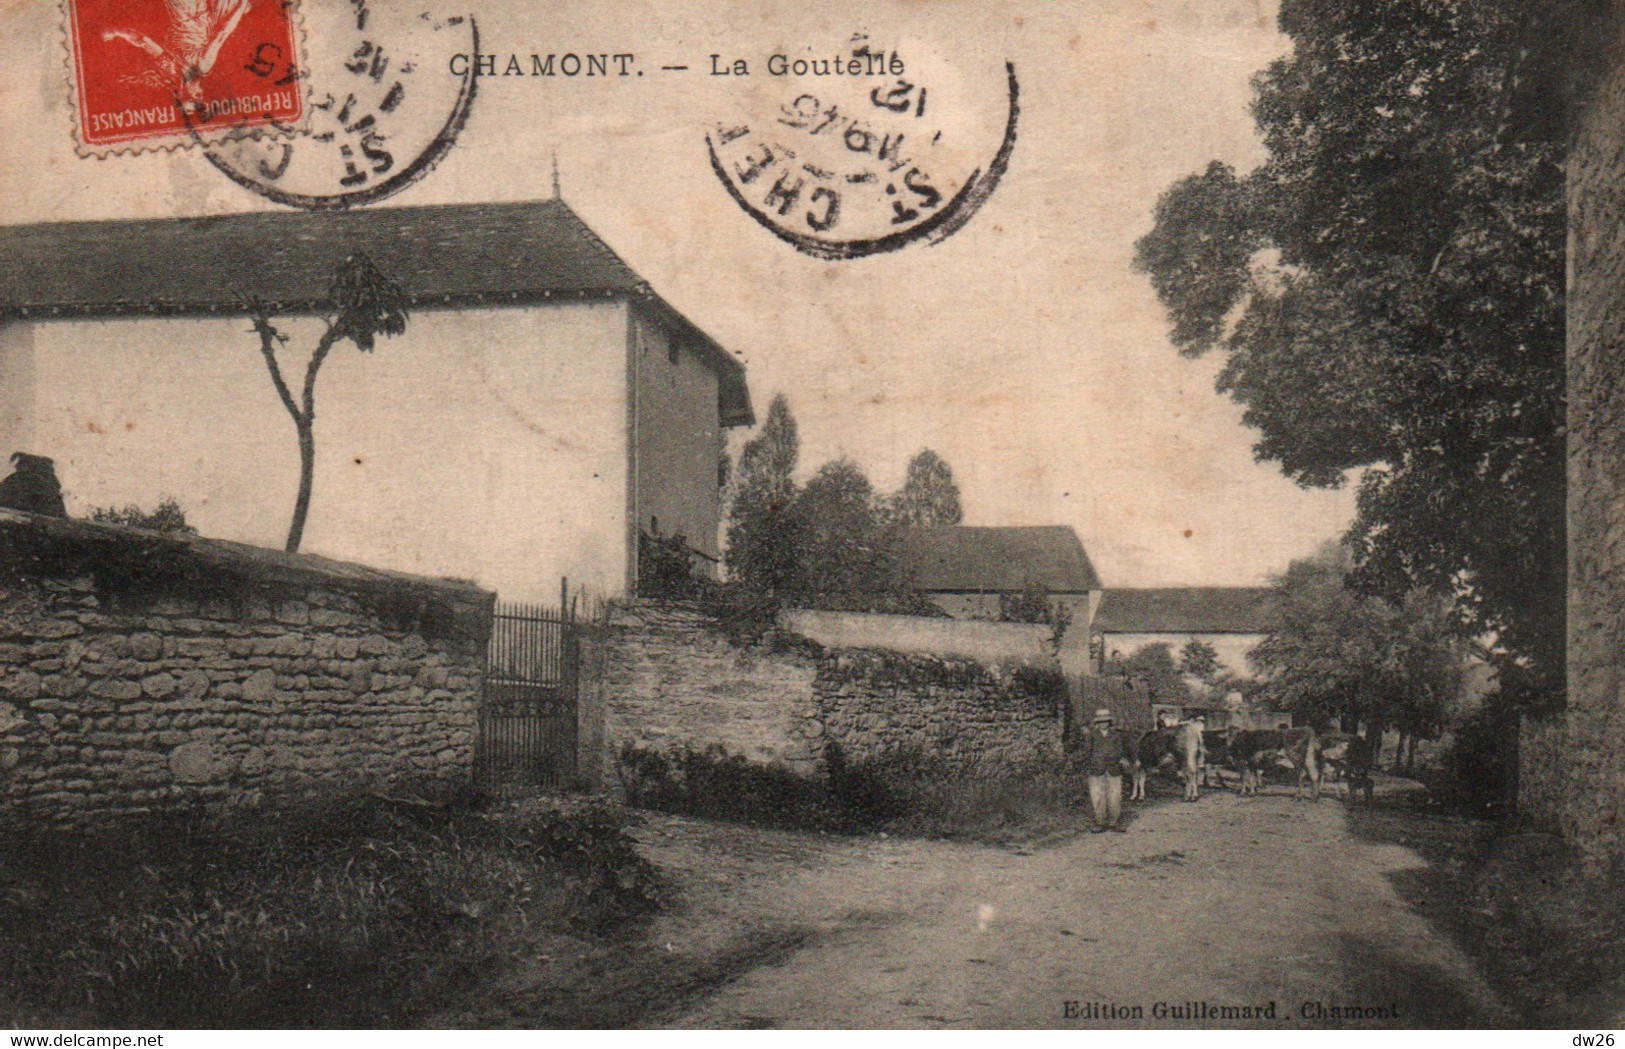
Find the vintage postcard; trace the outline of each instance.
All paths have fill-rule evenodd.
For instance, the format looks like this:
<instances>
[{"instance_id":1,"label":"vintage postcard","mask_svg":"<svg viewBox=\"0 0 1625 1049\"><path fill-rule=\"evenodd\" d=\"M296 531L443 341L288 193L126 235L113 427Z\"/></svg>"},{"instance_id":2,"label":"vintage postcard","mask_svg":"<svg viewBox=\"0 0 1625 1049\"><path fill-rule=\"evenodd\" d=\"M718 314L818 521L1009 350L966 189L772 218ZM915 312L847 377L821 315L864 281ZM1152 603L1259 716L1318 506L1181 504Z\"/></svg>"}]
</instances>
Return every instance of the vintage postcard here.
<instances>
[{"instance_id":1,"label":"vintage postcard","mask_svg":"<svg viewBox=\"0 0 1625 1049\"><path fill-rule=\"evenodd\" d=\"M0 1022L23 1029L502 1028L1217 1029L1572 1028L1607 1046L1625 1003L1616 816L1622 797L1612 359L1625 81L1611 8L1514 0L838 0L818 4L697 0L2 0L0 14L0 664Z\"/></svg>"}]
</instances>

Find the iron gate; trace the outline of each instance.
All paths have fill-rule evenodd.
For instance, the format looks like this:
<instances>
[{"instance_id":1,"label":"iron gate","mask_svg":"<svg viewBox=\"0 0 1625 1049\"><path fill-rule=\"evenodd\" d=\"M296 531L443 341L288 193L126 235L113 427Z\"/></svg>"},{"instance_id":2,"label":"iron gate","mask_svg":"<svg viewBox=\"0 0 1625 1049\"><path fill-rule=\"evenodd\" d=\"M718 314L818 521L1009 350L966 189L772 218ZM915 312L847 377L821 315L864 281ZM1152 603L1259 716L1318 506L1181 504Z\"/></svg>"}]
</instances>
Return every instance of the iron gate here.
<instances>
[{"instance_id":1,"label":"iron gate","mask_svg":"<svg viewBox=\"0 0 1625 1049\"><path fill-rule=\"evenodd\" d=\"M574 779L577 765L577 707L579 676L579 647L573 618L567 607L556 610L537 605L499 603L495 611L479 714L475 766L476 782L484 789L499 791L568 787Z\"/></svg>"}]
</instances>

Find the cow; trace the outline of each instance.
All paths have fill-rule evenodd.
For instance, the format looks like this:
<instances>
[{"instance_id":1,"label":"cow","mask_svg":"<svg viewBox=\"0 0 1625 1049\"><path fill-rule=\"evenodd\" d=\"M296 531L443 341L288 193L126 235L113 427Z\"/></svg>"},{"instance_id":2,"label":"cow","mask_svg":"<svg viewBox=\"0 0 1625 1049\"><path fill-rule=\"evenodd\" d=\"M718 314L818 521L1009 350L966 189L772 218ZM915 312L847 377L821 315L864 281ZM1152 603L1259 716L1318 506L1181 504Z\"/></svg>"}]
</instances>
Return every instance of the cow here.
<instances>
[{"instance_id":1,"label":"cow","mask_svg":"<svg viewBox=\"0 0 1625 1049\"><path fill-rule=\"evenodd\" d=\"M1206 754L1201 727L1193 722L1151 730L1142 734L1132 749L1133 756L1131 800L1144 800L1146 781L1150 772L1172 764L1184 786L1184 799L1191 802L1199 799Z\"/></svg>"},{"instance_id":2,"label":"cow","mask_svg":"<svg viewBox=\"0 0 1625 1049\"><path fill-rule=\"evenodd\" d=\"M1202 738L1205 755L1203 786L1214 787L1223 787L1223 780L1219 768L1229 764L1229 738L1232 733L1228 730L1203 730Z\"/></svg>"},{"instance_id":3,"label":"cow","mask_svg":"<svg viewBox=\"0 0 1625 1049\"><path fill-rule=\"evenodd\" d=\"M1320 784L1318 739L1314 729L1306 727L1277 730L1233 730L1227 745L1229 760L1241 773L1241 783L1237 791L1243 796L1257 794L1265 769L1279 760L1289 764L1296 772L1298 790L1307 784L1312 800L1318 800Z\"/></svg>"},{"instance_id":4,"label":"cow","mask_svg":"<svg viewBox=\"0 0 1625 1049\"><path fill-rule=\"evenodd\" d=\"M1372 801L1374 789L1370 774L1374 763L1374 748L1369 737L1365 735L1331 737L1322 741L1321 754L1323 771L1344 798L1351 797L1354 790L1361 790L1368 804Z\"/></svg>"}]
</instances>

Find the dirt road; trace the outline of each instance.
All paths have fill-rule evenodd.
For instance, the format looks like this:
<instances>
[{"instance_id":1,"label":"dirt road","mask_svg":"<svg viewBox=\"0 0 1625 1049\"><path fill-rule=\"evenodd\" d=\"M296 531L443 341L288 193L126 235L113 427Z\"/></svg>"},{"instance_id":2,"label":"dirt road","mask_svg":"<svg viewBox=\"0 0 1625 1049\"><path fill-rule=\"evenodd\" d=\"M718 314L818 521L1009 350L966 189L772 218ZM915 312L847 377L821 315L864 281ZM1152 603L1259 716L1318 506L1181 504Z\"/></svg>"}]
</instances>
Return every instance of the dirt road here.
<instances>
[{"instance_id":1,"label":"dirt road","mask_svg":"<svg viewBox=\"0 0 1625 1049\"><path fill-rule=\"evenodd\" d=\"M1090 835L1029 853L939 842L835 839L725 827L654 815L640 833L646 852L689 883L691 905L655 930L671 953L715 953L744 931L793 930L802 947L734 979L667 1024L677 1027L1477 1027L1514 1023L1464 953L1432 927L1395 888L1424 861L1407 847L1362 839L1335 800L1297 801L1284 792L1250 799L1213 792L1194 804L1170 802L1139 810L1126 834ZM1354 1006L1378 1014L1349 1021L1314 1012ZM1252 1008L1253 1014L1215 1015L1217 1007Z\"/></svg>"}]
</instances>

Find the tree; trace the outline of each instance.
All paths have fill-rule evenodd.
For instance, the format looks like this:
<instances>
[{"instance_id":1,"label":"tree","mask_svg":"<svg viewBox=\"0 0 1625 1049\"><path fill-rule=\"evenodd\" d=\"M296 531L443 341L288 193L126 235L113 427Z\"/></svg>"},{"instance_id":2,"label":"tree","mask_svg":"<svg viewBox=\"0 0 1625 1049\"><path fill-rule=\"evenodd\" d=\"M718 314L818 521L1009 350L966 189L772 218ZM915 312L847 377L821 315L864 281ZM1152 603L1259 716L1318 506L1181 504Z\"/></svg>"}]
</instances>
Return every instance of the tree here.
<instances>
[{"instance_id":1,"label":"tree","mask_svg":"<svg viewBox=\"0 0 1625 1049\"><path fill-rule=\"evenodd\" d=\"M742 449L737 470L727 540L726 561L731 581L748 590L769 594L799 590L796 550L800 546L799 525L794 510L798 490L792 477L800 454L797 426L783 394L775 394L760 431Z\"/></svg>"},{"instance_id":2,"label":"tree","mask_svg":"<svg viewBox=\"0 0 1625 1049\"><path fill-rule=\"evenodd\" d=\"M1555 33L1539 5L1517 0L1283 0L1279 20L1294 49L1256 77L1253 114L1269 154L1265 164L1243 177L1219 162L1167 189L1135 257L1169 312L1172 342L1186 355L1227 354L1217 387L1245 406L1244 421L1261 432L1254 451L1304 486L1336 487L1361 470L1356 518L1349 532L1351 581L1362 591L1401 602L1418 587L1453 601L1475 634L1495 637L1501 680L1529 707L1555 701L1562 691L1564 570L1563 312L1565 226L1561 148L1531 122L1514 120L1514 99L1543 63L1535 46Z\"/></svg>"},{"instance_id":3,"label":"tree","mask_svg":"<svg viewBox=\"0 0 1625 1049\"><path fill-rule=\"evenodd\" d=\"M825 463L809 481L796 500L795 511L801 540L797 558L802 589L806 598L826 603L829 595L851 595L883 591L891 574L880 539L882 530L875 510L873 488L857 464L845 458Z\"/></svg>"},{"instance_id":4,"label":"tree","mask_svg":"<svg viewBox=\"0 0 1625 1049\"><path fill-rule=\"evenodd\" d=\"M1169 644L1159 642L1143 646L1121 662L1119 669L1135 687L1143 687L1148 691L1151 701L1157 703L1183 705L1190 703L1193 697L1177 666Z\"/></svg>"},{"instance_id":5,"label":"tree","mask_svg":"<svg viewBox=\"0 0 1625 1049\"><path fill-rule=\"evenodd\" d=\"M999 621L1040 624L1052 627L1051 644L1058 649L1065 634L1072 622L1072 609L1063 601L1055 599L1048 589L1040 583L1028 581L1019 592L999 594Z\"/></svg>"},{"instance_id":6,"label":"tree","mask_svg":"<svg viewBox=\"0 0 1625 1049\"><path fill-rule=\"evenodd\" d=\"M1212 684L1218 676L1220 667L1217 650L1206 642L1194 638L1181 648L1179 660L1179 670L1184 674L1197 679L1206 684Z\"/></svg>"},{"instance_id":7,"label":"tree","mask_svg":"<svg viewBox=\"0 0 1625 1049\"><path fill-rule=\"evenodd\" d=\"M1422 590L1414 590L1398 603L1356 592L1345 584L1351 558L1345 548L1331 547L1313 558L1293 562L1275 585L1275 613L1271 632L1249 658L1266 677L1261 693L1265 699L1317 724L1338 718L1347 731L1364 721L1377 734L1388 725L1412 737L1433 735L1459 697L1464 683L1467 652L1460 621L1446 600Z\"/></svg>"},{"instance_id":8,"label":"tree","mask_svg":"<svg viewBox=\"0 0 1625 1049\"><path fill-rule=\"evenodd\" d=\"M317 375L334 346L348 340L361 352L372 352L377 335L388 337L404 333L407 321L406 298L400 287L383 275L363 252L348 256L331 277L328 298L333 312L306 365L301 395L297 401L284 378L275 353L277 346L288 343L288 337L272 324L266 308L256 300L249 300L250 314L273 385L295 425L300 455L300 483L286 545L288 553L299 551L313 489L315 446L315 387Z\"/></svg>"},{"instance_id":9,"label":"tree","mask_svg":"<svg viewBox=\"0 0 1625 1049\"><path fill-rule=\"evenodd\" d=\"M919 526L958 525L963 517L960 496L951 468L937 453L928 448L918 452L909 462L902 489L886 501L885 517L888 524Z\"/></svg>"}]
</instances>

